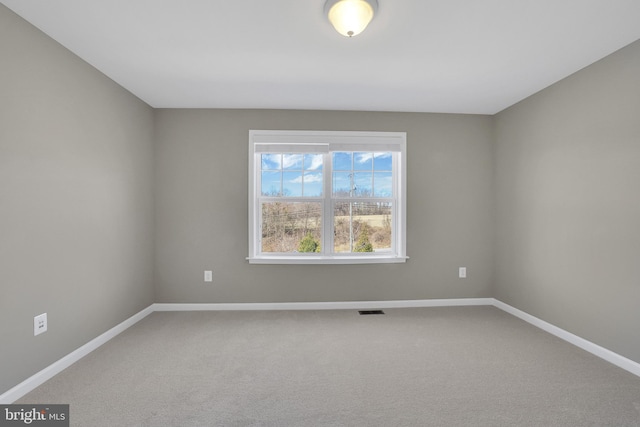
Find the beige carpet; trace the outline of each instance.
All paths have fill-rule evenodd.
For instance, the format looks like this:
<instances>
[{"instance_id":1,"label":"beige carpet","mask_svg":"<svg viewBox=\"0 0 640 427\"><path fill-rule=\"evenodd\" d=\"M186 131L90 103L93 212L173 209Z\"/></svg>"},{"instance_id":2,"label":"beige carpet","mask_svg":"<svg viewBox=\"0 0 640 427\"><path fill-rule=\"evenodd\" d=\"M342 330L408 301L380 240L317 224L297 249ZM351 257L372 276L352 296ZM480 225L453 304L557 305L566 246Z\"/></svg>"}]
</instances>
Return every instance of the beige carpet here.
<instances>
[{"instance_id":1,"label":"beige carpet","mask_svg":"<svg viewBox=\"0 0 640 427\"><path fill-rule=\"evenodd\" d=\"M21 399L18 403L70 403L72 426L484 426L640 426L640 378L618 368L493 307L450 307L446 308L385 309L385 316L359 316L356 310L255 312L156 312Z\"/></svg>"}]
</instances>

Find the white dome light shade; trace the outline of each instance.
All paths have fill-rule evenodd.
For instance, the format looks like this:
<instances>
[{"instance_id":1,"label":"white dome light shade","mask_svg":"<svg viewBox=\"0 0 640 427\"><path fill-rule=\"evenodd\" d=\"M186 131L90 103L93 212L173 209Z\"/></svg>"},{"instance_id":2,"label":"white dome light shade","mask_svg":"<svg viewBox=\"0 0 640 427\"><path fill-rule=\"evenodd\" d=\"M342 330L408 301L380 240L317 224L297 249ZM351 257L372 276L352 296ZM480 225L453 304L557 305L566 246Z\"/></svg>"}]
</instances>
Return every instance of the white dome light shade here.
<instances>
[{"instance_id":1,"label":"white dome light shade","mask_svg":"<svg viewBox=\"0 0 640 427\"><path fill-rule=\"evenodd\" d=\"M341 34L347 37L352 37L362 32L373 18L377 8L377 0L327 0L324 8L329 20L337 31Z\"/></svg>"}]
</instances>

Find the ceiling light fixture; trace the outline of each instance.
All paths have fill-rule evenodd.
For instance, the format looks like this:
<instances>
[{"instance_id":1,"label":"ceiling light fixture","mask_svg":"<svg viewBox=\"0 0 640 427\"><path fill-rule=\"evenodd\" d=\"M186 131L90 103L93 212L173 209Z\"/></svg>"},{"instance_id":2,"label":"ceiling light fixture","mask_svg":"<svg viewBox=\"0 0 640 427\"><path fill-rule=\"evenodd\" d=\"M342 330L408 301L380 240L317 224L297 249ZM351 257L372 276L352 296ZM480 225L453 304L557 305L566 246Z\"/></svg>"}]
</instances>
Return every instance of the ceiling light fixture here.
<instances>
[{"instance_id":1,"label":"ceiling light fixture","mask_svg":"<svg viewBox=\"0 0 640 427\"><path fill-rule=\"evenodd\" d=\"M331 23L338 32L347 37L351 37L357 35L363 31L373 18L378 6L377 0L327 0L325 4L324 11Z\"/></svg>"}]
</instances>

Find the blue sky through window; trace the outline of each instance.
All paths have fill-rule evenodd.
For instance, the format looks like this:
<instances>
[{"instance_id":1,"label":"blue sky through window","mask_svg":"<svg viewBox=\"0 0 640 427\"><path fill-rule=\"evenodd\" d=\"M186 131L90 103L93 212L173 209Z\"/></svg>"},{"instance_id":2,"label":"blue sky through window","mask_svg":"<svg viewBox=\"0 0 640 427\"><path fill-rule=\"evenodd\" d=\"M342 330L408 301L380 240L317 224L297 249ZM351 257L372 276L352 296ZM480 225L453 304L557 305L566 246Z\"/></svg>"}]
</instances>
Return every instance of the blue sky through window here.
<instances>
[{"instance_id":1,"label":"blue sky through window","mask_svg":"<svg viewBox=\"0 0 640 427\"><path fill-rule=\"evenodd\" d=\"M332 152L331 156L333 171L333 196L378 197L392 197L392 161L393 157L391 152ZM261 154L261 191L263 196L307 197L322 197L323 183L323 154L294 154Z\"/></svg>"},{"instance_id":2,"label":"blue sky through window","mask_svg":"<svg viewBox=\"0 0 640 427\"><path fill-rule=\"evenodd\" d=\"M262 180L261 189L262 196L311 197L321 197L323 185L323 154L261 154L261 176Z\"/></svg>"},{"instance_id":3,"label":"blue sky through window","mask_svg":"<svg viewBox=\"0 0 640 427\"><path fill-rule=\"evenodd\" d=\"M332 152L333 168L333 196L378 197L392 197L392 163L393 157L391 152Z\"/></svg>"}]
</instances>

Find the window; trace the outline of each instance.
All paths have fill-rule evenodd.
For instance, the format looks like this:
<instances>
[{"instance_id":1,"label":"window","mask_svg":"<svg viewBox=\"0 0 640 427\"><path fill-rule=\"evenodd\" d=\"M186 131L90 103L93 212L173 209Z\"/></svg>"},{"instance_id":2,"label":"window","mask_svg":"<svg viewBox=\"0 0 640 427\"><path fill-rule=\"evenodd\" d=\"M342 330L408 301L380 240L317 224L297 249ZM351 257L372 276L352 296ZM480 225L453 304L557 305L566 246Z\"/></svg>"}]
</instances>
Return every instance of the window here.
<instances>
[{"instance_id":1,"label":"window","mask_svg":"<svg viewBox=\"0 0 640 427\"><path fill-rule=\"evenodd\" d=\"M406 261L406 134L397 132L328 132L306 131L267 131L251 130L250 134L249 161L249 262L255 263L377 263Z\"/></svg>"}]
</instances>

